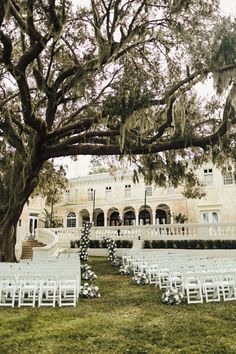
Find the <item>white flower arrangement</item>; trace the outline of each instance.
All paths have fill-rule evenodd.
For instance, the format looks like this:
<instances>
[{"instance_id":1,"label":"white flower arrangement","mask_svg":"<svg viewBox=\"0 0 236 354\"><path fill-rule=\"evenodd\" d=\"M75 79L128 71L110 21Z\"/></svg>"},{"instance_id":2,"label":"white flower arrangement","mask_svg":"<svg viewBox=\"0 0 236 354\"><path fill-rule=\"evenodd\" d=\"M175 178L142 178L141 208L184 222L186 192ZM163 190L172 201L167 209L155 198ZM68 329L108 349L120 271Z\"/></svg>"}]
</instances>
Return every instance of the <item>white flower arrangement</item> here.
<instances>
[{"instance_id":1,"label":"white flower arrangement","mask_svg":"<svg viewBox=\"0 0 236 354\"><path fill-rule=\"evenodd\" d=\"M162 295L162 303L167 304L178 305L181 303L185 302L185 298L184 294L180 289L172 288L167 288L163 294Z\"/></svg>"},{"instance_id":2,"label":"white flower arrangement","mask_svg":"<svg viewBox=\"0 0 236 354\"><path fill-rule=\"evenodd\" d=\"M133 277L132 276L132 280L135 284L140 285L145 285L149 283L149 279L147 275L145 273L141 273L141 272L137 274Z\"/></svg>"},{"instance_id":3,"label":"white flower arrangement","mask_svg":"<svg viewBox=\"0 0 236 354\"><path fill-rule=\"evenodd\" d=\"M120 265L119 273L122 275L127 275L131 274L131 267L128 265L122 265L121 267Z\"/></svg>"},{"instance_id":4,"label":"white flower arrangement","mask_svg":"<svg viewBox=\"0 0 236 354\"><path fill-rule=\"evenodd\" d=\"M79 296L83 298L100 298L101 296L99 289L99 287L97 286L92 285L88 283L84 283L80 288L80 291Z\"/></svg>"},{"instance_id":5,"label":"white flower arrangement","mask_svg":"<svg viewBox=\"0 0 236 354\"><path fill-rule=\"evenodd\" d=\"M106 241L106 245L108 250L108 260L110 260L112 265L117 267L118 266L120 265L120 262L116 254L116 244L114 240L107 238L104 240Z\"/></svg>"},{"instance_id":6,"label":"white flower arrangement","mask_svg":"<svg viewBox=\"0 0 236 354\"><path fill-rule=\"evenodd\" d=\"M85 265L81 267L82 273L82 279L84 280L88 280L92 281L96 279L97 277L97 275L92 271L90 266L86 264Z\"/></svg>"},{"instance_id":7,"label":"white flower arrangement","mask_svg":"<svg viewBox=\"0 0 236 354\"><path fill-rule=\"evenodd\" d=\"M92 223L85 222L83 226L83 228L80 243L80 257L81 261L87 261L88 257L89 239L91 224Z\"/></svg>"}]
</instances>

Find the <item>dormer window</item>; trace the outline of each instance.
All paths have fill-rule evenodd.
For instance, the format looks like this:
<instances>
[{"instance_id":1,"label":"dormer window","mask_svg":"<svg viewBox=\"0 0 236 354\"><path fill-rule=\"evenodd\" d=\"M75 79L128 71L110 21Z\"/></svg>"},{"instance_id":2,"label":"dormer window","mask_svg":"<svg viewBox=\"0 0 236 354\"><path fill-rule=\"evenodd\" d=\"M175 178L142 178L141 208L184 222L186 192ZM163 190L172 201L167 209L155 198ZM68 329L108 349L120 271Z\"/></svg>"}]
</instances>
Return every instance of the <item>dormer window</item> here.
<instances>
[{"instance_id":1,"label":"dormer window","mask_svg":"<svg viewBox=\"0 0 236 354\"><path fill-rule=\"evenodd\" d=\"M125 185L125 198L131 198L131 186L132 185L129 184Z\"/></svg>"},{"instance_id":2,"label":"dormer window","mask_svg":"<svg viewBox=\"0 0 236 354\"><path fill-rule=\"evenodd\" d=\"M213 184L213 169L211 168L207 168L209 169L204 169L204 182L203 182L205 186L212 186Z\"/></svg>"},{"instance_id":3,"label":"dormer window","mask_svg":"<svg viewBox=\"0 0 236 354\"><path fill-rule=\"evenodd\" d=\"M224 185L229 185L233 184L233 174L232 167L230 166L228 166L227 170L223 177L224 179Z\"/></svg>"}]
</instances>

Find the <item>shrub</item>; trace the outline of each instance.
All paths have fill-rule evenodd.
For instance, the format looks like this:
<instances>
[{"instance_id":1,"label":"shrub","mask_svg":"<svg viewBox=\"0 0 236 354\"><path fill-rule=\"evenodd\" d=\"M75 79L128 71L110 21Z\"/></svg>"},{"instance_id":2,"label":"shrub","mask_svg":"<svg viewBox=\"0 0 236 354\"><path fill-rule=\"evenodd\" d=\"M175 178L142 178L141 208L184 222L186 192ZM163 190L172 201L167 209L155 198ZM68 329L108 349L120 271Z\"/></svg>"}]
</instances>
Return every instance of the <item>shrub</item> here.
<instances>
[{"instance_id":1,"label":"shrub","mask_svg":"<svg viewBox=\"0 0 236 354\"><path fill-rule=\"evenodd\" d=\"M116 248L121 248L121 240L116 240Z\"/></svg>"},{"instance_id":2,"label":"shrub","mask_svg":"<svg viewBox=\"0 0 236 354\"><path fill-rule=\"evenodd\" d=\"M198 240L189 240L189 247L190 249L194 249L198 248Z\"/></svg>"},{"instance_id":3,"label":"shrub","mask_svg":"<svg viewBox=\"0 0 236 354\"><path fill-rule=\"evenodd\" d=\"M128 240L121 240L121 248L131 248L133 244L133 242Z\"/></svg>"},{"instance_id":4,"label":"shrub","mask_svg":"<svg viewBox=\"0 0 236 354\"><path fill-rule=\"evenodd\" d=\"M100 241L98 240L90 240L89 245L90 248L100 248Z\"/></svg>"},{"instance_id":5,"label":"shrub","mask_svg":"<svg viewBox=\"0 0 236 354\"><path fill-rule=\"evenodd\" d=\"M150 249L151 247L151 242L149 240L145 240L144 243L144 249Z\"/></svg>"},{"instance_id":6,"label":"shrub","mask_svg":"<svg viewBox=\"0 0 236 354\"><path fill-rule=\"evenodd\" d=\"M236 249L236 240L195 240L197 239L192 240L188 240L184 239L185 240L159 240L145 241L144 246L144 248L152 248L156 249L161 248L165 248L186 249Z\"/></svg>"},{"instance_id":7,"label":"shrub","mask_svg":"<svg viewBox=\"0 0 236 354\"><path fill-rule=\"evenodd\" d=\"M174 242L173 244L173 240L167 240L166 243L166 247L169 248L173 248Z\"/></svg>"},{"instance_id":8,"label":"shrub","mask_svg":"<svg viewBox=\"0 0 236 354\"><path fill-rule=\"evenodd\" d=\"M201 249L205 249L205 241L203 240L198 240L198 248Z\"/></svg>"},{"instance_id":9,"label":"shrub","mask_svg":"<svg viewBox=\"0 0 236 354\"><path fill-rule=\"evenodd\" d=\"M166 242L164 240L160 240L158 241L159 243L159 248L166 248Z\"/></svg>"}]
</instances>

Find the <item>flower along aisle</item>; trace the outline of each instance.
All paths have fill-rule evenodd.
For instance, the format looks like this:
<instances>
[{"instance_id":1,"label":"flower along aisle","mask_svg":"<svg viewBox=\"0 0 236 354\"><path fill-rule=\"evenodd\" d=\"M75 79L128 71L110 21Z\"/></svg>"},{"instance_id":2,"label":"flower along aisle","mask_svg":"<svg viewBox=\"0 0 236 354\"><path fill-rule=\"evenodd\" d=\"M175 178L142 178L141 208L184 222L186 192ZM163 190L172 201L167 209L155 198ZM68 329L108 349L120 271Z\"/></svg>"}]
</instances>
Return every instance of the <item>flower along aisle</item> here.
<instances>
[{"instance_id":1,"label":"flower along aisle","mask_svg":"<svg viewBox=\"0 0 236 354\"><path fill-rule=\"evenodd\" d=\"M80 258L82 262L88 260L88 259L89 237L92 224L88 222L84 222L80 243ZM100 291L98 286L96 286L91 283L87 282L81 285L79 296L83 298L97 298L101 297ZM96 280L97 276L91 269L91 267L87 264L82 264L81 266L82 280L84 280L92 282Z\"/></svg>"},{"instance_id":2,"label":"flower along aisle","mask_svg":"<svg viewBox=\"0 0 236 354\"><path fill-rule=\"evenodd\" d=\"M144 285L149 284L149 280L148 276L144 273L140 273L142 272L138 273L132 277L132 280L134 284L140 285Z\"/></svg>"},{"instance_id":3,"label":"flower along aisle","mask_svg":"<svg viewBox=\"0 0 236 354\"><path fill-rule=\"evenodd\" d=\"M117 256L116 251L116 246L115 241L109 238L107 238L105 239L107 250L108 248L108 260L111 261L111 264L116 267L120 266L120 261Z\"/></svg>"},{"instance_id":4,"label":"flower along aisle","mask_svg":"<svg viewBox=\"0 0 236 354\"><path fill-rule=\"evenodd\" d=\"M83 228L81 236L80 245L80 257L81 261L87 261L88 259L88 255L89 239L90 231L92 224L88 222L86 222L83 224Z\"/></svg>"},{"instance_id":5,"label":"flower along aisle","mask_svg":"<svg viewBox=\"0 0 236 354\"><path fill-rule=\"evenodd\" d=\"M162 303L166 304L177 305L181 304L186 302L186 299L184 294L180 289L172 288L167 288L163 294L162 295Z\"/></svg>"},{"instance_id":6,"label":"flower along aisle","mask_svg":"<svg viewBox=\"0 0 236 354\"><path fill-rule=\"evenodd\" d=\"M131 267L128 265L121 265L119 269L119 273L122 275L130 275L132 271Z\"/></svg>"},{"instance_id":7,"label":"flower along aisle","mask_svg":"<svg viewBox=\"0 0 236 354\"><path fill-rule=\"evenodd\" d=\"M90 266L87 264L81 266L82 278L82 280L86 280L91 282L92 283L85 282L81 287L79 296L83 298L97 298L101 297L100 291L98 286L95 286L92 282L97 279L97 275L92 271Z\"/></svg>"},{"instance_id":8,"label":"flower along aisle","mask_svg":"<svg viewBox=\"0 0 236 354\"><path fill-rule=\"evenodd\" d=\"M85 283L81 286L80 291L80 297L85 298L100 298L101 296L100 291L98 286L94 286L94 285L87 283Z\"/></svg>"},{"instance_id":9,"label":"flower along aisle","mask_svg":"<svg viewBox=\"0 0 236 354\"><path fill-rule=\"evenodd\" d=\"M96 279L97 277L97 275L92 271L90 266L87 264L81 266L82 278L83 280L92 281Z\"/></svg>"}]
</instances>

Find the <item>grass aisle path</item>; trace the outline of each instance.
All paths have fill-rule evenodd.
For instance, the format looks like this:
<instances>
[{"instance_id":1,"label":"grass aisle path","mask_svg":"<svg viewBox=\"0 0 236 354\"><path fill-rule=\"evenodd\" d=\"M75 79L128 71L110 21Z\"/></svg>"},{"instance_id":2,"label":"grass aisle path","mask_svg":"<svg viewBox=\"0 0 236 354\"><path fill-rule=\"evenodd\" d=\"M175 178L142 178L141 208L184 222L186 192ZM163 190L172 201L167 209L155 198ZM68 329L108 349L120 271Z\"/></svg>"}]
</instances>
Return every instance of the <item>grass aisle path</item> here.
<instances>
[{"instance_id":1,"label":"grass aisle path","mask_svg":"<svg viewBox=\"0 0 236 354\"><path fill-rule=\"evenodd\" d=\"M161 292L152 286L138 286L131 283L131 276L120 276L116 268L111 267L107 260L102 257L90 257L89 264L98 276L96 283L100 288L102 297L98 299L80 299L76 308L26 308L14 309L0 308L0 354L32 354L51 353L55 354L80 353L130 354L159 353L184 353L189 354L202 353L223 354L227 353L236 354L236 302L173 306L160 304Z\"/></svg>"}]
</instances>

